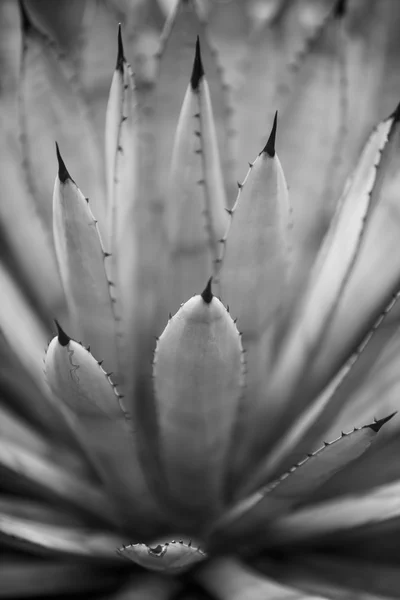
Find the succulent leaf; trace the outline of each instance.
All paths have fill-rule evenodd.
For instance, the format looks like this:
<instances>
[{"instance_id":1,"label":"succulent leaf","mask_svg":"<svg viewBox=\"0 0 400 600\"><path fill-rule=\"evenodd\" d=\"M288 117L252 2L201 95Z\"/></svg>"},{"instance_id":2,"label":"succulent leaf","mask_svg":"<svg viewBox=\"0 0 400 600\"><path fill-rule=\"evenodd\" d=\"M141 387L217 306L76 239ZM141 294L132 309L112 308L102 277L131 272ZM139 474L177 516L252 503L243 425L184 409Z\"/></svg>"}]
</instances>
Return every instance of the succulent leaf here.
<instances>
[{"instance_id":1,"label":"succulent leaf","mask_svg":"<svg viewBox=\"0 0 400 600\"><path fill-rule=\"evenodd\" d=\"M392 179L396 176L394 169L385 182L386 165L395 151L397 126L395 117L391 116L380 124L371 136L363 151L350 183L346 187L336 213L311 273L308 285L295 313L276 365L268 390L269 403L260 406L263 411L270 411L272 401L277 410L281 410L286 427L300 414L309 398L319 391L326 381L320 377L326 374L317 371L316 366L320 364L321 356L329 348L329 364L331 377L335 372L332 367L332 348L336 345L344 346L348 337L344 331L340 337L335 327L334 340L327 341L332 337L334 323L338 323L337 317L341 314L341 327L344 319L342 310L345 299L360 274L360 261L365 262L365 244L370 243L371 227L377 219L388 218L387 210L391 201ZM399 267L393 265L392 278L389 282L385 271L385 283L380 289L383 307L396 286ZM320 386L309 389L314 373L318 374ZM365 314L364 305L357 315L358 322L360 313L369 316L368 325L373 321L370 313ZM285 404L294 392L297 401ZM375 205L380 197L382 206L375 210ZM298 390L300 385L303 391L299 402ZM271 444L276 441L272 434L270 438ZM259 435L265 438L265 428ZM353 323L349 331L354 332L355 328ZM378 244L375 239L374 256ZM371 267L369 255L368 273ZM287 376L289 365L291 376ZM361 338L366 334L364 327ZM369 293L368 301L374 295ZM310 376L308 365L313 372ZM362 272L365 278L365 265Z\"/></svg>"},{"instance_id":2,"label":"succulent leaf","mask_svg":"<svg viewBox=\"0 0 400 600\"><path fill-rule=\"evenodd\" d=\"M175 311L184 299L191 297L197 291L199 281L205 281L213 271L213 266L219 252L219 242L225 233L227 222L225 191L218 150L209 90L204 74L200 51L200 44L198 39L190 84L187 89L179 120L175 138L166 203L165 223L169 252L168 287L169 295L168 308Z\"/></svg>"},{"instance_id":3,"label":"succulent leaf","mask_svg":"<svg viewBox=\"0 0 400 600\"><path fill-rule=\"evenodd\" d=\"M71 169L87 194L93 199L93 208L102 233L105 234L105 199L101 174L103 170L98 144L90 122L86 107L80 96L71 66L57 54L53 45L29 25L25 28L21 88L23 147L29 183L35 199L37 209L49 234L52 230L52 218L51 203L46 201L51 195L53 182L51 165L54 165L54 139L58 140L70 158Z\"/></svg>"},{"instance_id":4,"label":"succulent leaf","mask_svg":"<svg viewBox=\"0 0 400 600\"><path fill-rule=\"evenodd\" d=\"M316 504L311 507L303 507L291 515L282 516L274 523L271 538L275 543L279 538L279 543L296 542L307 538L311 539L340 531L361 529L376 523L383 523L399 517L400 513L399 491L400 487L399 482L397 481L386 485L378 487L366 493L343 496Z\"/></svg>"},{"instance_id":5,"label":"succulent leaf","mask_svg":"<svg viewBox=\"0 0 400 600\"><path fill-rule=\"evenodd\" d=\"M108 370L118 371L115 341L116 326L112 300L104 263L106 256L95 219L84 196L69 175L58 150L59 173L56 179L53 198L53 219L54 237L57 259L71 319L73 335L91 345L95 356L105 359Z\"/></svg>"},{"instance_id":6,"label":"succulent leaf","mask_svg":"<svg viewBox=\"0 0 400 600\"><path fill-rule=\"evenodd\" d=\"M52 525L31 520L0 513L0 532L6 543L12 541L14 545L37 552L45 550L50 551L56 555L67 555L84 559L91 559L95 558L113 562L117 560L114 549L119 543L118 537L105 531L92 531L88 532L86 528L74 528L70 526Z\"/></svg>"},{"instance_id":7,"label":"succulent leaf","mask_svg":"<svg viewBox=\"0 0 400 600\"><path fill-rule=\"evenodd\" d=\"M77 474L67 470L51 457L32 454L28 449L21 447L21 444L2 438L0 442L0 467L2 474L2 485L6 485L7 477L18 478L22 489L29 493L39 493L44 497L61 502L70 507L75 507L100 519L106 523L112 524L116 523L112 507L102 491L92 482L86 481Z\"/></svg>"},{"instance_id":8,"label":"succulent leaf","mask_svg":"<svg viewBox=\"0 0 400 600\"><path fill-rule=\"evenodd\" d=\"M130 66L125 59L122 38L121 27L118 29L118 54L107 106L105 137L105 146L109 247L111 255L109 259L109 271L113 285L113 298L116 302L115 308L119 318L118 337L119 361L122 366L124 392L129 395L132 391L134 375L132 367L135 361L135 345L138 314L139 295L132 291L138 289L137 240L137 223L136 204L138 189L138 172L137 149L138 139L136 105L133 77Z\"/></svg>"},{"instance_id":9,"label":"succulent leaf","mask_svg":"<svg viewBox=\"0 0 400 600\"><path fill-rule=\"evenodd\" d=\"M77 422L83 431L85 442L93 458L99 474L109 494L120 506L126 522L135 522L140 531L145 516L151 514L154 526L157 510L147 486L137 452L133 424L129 422L123 410L122 399L107 373L103 369L87 349L68 337L58 325L58 336L52 340L47 351L45 365L46 377L52 391L75 413ZM131 498L135 498L135 512L131 510Z\"/></svg>"},{"instance_id":10,"label":"succulent leaf","mask_svg":"<svg viewBox=\"0 0 400 600\"><path fill-rule=\"evenodd\" d=\"M47 343L47 331L43 324L6 268L0 262L0 302L1 306L0 317L0 331L21 362L40 387L44 390L44 381L42 369L42 355L40 349L44 353Z\"/></svg>"},{"instance_id":11,"label":"succulent leaf","mask_svg":"<svg viewBox=\"0 0 400 600\"><path fill-rule=\"evenodd\" d=\"M384 309L400 288L400 262L397 254L399 198L398 194L400 159L399 145L400 135L399 122L400 112L398 108L392 115L378 126L378 131L389 125L388 141L382 151L379 163L376 168L376 178L371 193L370 210L361 249L339 304L324 338L324 342L312 366L311 376L316 384L330 376L334 372L364 335L365 331ZM373 273L373 285L370 285L369 273ZM358 302L360 298L364 299L362 303ZM359 307L354 312L354 306Z\"/></svg>"},{"instance_id":12,"label":"succulent leaf","mask_svg":"<svg viewBox=\"0 0 400 600\"><path fill-rule=\"evenodd\" d=\"M202 57L213 103L213 109L220 156L224 158L227 154L226 147L226 111L221 79L218 73L213 54L205 38L204 31L204 25L199 16L198 3L194 0L179 0L175 9L168 19L162 35L158 78L155 90L154 105L155 112L152 116L154 123L156 162L156 168L158 183L158 196L162 199L164 195L164 186L168 178L170 163L170 149L173 142L181 105L187 86L187 77L191 70L195 53L196 37L200 36L202 52Z\"/></svg>"},{"instance_id":13,"label":"succulent leaf","mask_svg":"<svg viewBox=\"0 0 400 600\"><path fill-rule=\"evenodd\" d=\"M222 300L229 305L232 315L238 319L238 324L245 340L260 337L265 330L276 323L284 298L284 292L288 274L289 207L287 186L280 161L275 152L275 139L277 123L277 115L267 143L252 165L244 182L240 186L237 200L232 212L230 226L223 247L222 264L219 277Z\"/></svg>"},{"instance_id":14,"label":"succulent leaf","mask_svg":"<svg viewBox=\"0 0 400 600\"><path fill-rule=\"evenodd\" d=\"M255 571L238 559L234 558L217 558L198 571L196 578L201 584L206 589L215 597L221 600L241 600L245 598L249 600L290 600L318 600L317 597L302 593L294 589L277 583Z\"/></svg>"},{"instance_id":15,"label":"succulent leaf","mask_svg":"<svg viewBox=\"0 0 400 600\"><path fill-rule=\"evenodd\" d=\"M239 334L228 312L219 300L212 295L210 281L202 295L195 296L183 305L176 315L172 317L157 343L154 360L154 384L159 432L161 459L172 497L178 506L187 507L196 512L198 520L219 510L222 502L224 482L223 477L230 442L243 390L244 374L242 351Z\"/></svg>"},{"instance_id":16,"label":"succulent leaf","mask_svg":"<svg viewBox=\"0 0 400 600\"><path fill-rule=\"evenodd\" d=\"M235 506L232 510L225 515L217 526L217 532L221 528L228 528L227 535L232 536L249 536L253 543L257 537L257 530L261 522L266 523L281 513L285 513L308 498L338 471L360 457L369 447L380 430L395 414L347 433L342 433L340 437L329 443L325 443L321 448L310 454L275 481Z\"/></svg>"},{"instance_id":17,"label":"succulent leaf","mask_svg":"<svg viewBox=\"0 0 400 600\"><path fill-rule=\"evenodd\" d=\"M155 543L150 546L141 543L124 546L118 549L118 553L125 558L141 566L150 570L164 572L167 574L175 574L183 572L199 562L205 560L206 554L199 548L189 543L181 541L173 541L160 544Z\"/></svg>"}]
</instances>

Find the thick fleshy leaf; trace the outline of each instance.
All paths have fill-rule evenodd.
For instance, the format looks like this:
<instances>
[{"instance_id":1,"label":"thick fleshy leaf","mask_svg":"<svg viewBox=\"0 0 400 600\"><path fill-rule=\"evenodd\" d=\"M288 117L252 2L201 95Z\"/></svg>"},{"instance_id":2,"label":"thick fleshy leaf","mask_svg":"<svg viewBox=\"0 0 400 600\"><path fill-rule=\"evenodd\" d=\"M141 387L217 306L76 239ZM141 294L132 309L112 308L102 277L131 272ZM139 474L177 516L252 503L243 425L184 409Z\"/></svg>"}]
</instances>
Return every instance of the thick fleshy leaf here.
<instances>
[{"instance_id":1,"label":"thick fleshy leaf","mask_svg":"<svg viewBox=\"0 0 400 600\"><path fill-rule=\"evenodd\" d=\"M114 310L104 262L107 256L104 250L95 219L84 196L71 178L57 148L59 170L54 189L53 202L53 218L54 238L58 263L69 309L73 335L85 343L91 345L93 353L98 360L104 360L108 370L117 371L116 344L116 328Z\"/></svg>"},{"instance_id":2,"label":"thick fleshy leaf","mask_svg":"<svg viewBox=\"0 0 400 600\"><path fill-rule=\"evenodd\" d=\"M232 558L221 558L214 561L199 571L196 575L202 586L212 593L219 600L259 600L299 600L318 600L317 596L309 596L286 586L282 586L264 576L260 575L243 564L239 560Z\"/></svg>"},{"instance_id":3,"label":"thick fleshy leaf","mask_svg":"<svg viewBox=\"0 0 400 600\"><path fill-rule=\"evenodd\" d=\"M382 343L386 344L389 336L384 322L395 306L400 293L397 293L392 299L343 366L329 383L300 415L278 441L269 454L265 461L265 465L259 468L260 482L268 472L277 474L304 455L311 448L322 443L322 436L327 439L331 438L351 422L359 426L364 422L371 420L379 413L379 418L392 410L397 410L397 404L389 402L380 406L383 410L372 414L359 410L357 414L352 409L353 404L354 384L353 379L359 363L363 361L364 354L368 354L368 371L381 354ZM363 388L363 384L357 379L356 388ZM364 367L360 364L360 369L364 374ZM342 410L347 404L349 409ZM365 373L361 378L364 382ZM374 395L374 407L376 398Z\"/></svg>"},{"instance_id":4,"label":"thick fleshy leaf","mask_svg":"<svg viewBox=\"0 0 400 600\"><path fill-rule=\"evenodd\" d=\"M0 534L5 544L29 549L34 552L75 556L83 558L113 561L118 560L115 551L120 542L120 538L105 531L91 531L86 528L76 528L37 522L19 517L12 517L0 512Z\"/></svg>"},{"instance_id":5,"label":"thick fleshy leaf","mask_svg":"<svg viewBox=\"0 0 400 600\"><path fill-rule=\"evenodd\" d=\"M112 507L103 493L95 483L82 479L72 472L64 469L60 462L46 456L33 455L29 450L23 448L20 444L0 438L0 469L2 473L2 482L6 483L8 476L12 478L14 490L17 486L25 492L36 494L79 509L89 513L107 523L115 523L115 518Z\"/></svg>"},{"instance_id":6,"label":"thick fleshy leaf","mask_svg":"<svg viewBox=\"0 0 400 600\"><path fill-rule=\"evenodd\" d=\"M129 273L127 265L133 270L134 258L131 239L134 235L133 227L134 223L133 211L137 189L136 130L136 113L133 76L130 67L125 58L122 40L121 29L119 29L118 38L118 53L116 69L113 76L107 109L105 136L106 171L107 189L108 227L110 242L111 259L123 305L128 302L132 308L132 290L130 286L126 286L125 281Z\"/></svg>"},{"instance_id":7,"label":"thick fleshy leaf","mask_svg":"<svg viewBox=\"0 0 400 600\"><path fill-rule=\"evenodd\" d=\"M119 548L118 553L125 558L147 569L151 570L164 572L167 574L175 574L183 572L199 562L205 560L206 555L202 550L191 543L187 543L180 540L149 546L145 544L135 544Z\"/></svg>"},{"instance_id":8,"label":"thick fleshy leaf","mask_svg":"<svg viewBox=\"0 0 400 600\"><path fill-rule=\"evenodd\" d=\"M160 443L160 459L166 475L167 485L175 503L196 516L198 521L219 511L223 502L224 488L224 471L228 457L228 452L243 390L244 374L242 351L239 333L223 304L211 293L211 280L202 294L195 296L183 305L176 315L172 317L157 343L154 362L154 384Z\"/></svg>"},{"instance_id":9,"label":"thick fleshy leaf","mask_svg":"<svg viewBox=\"0 0 400 600\"><path fill-rule=\"evenodd\" d=\"M274 124L267 144L252 165L244 183L240 185L239 195L232 211L230 227L224 244L221 269L219 277L222 300L229 305L233 316L238 319L238 326L245 340L258 337L277 320L284 296L284 290L288 274L288 248L289 210L287 186L280 162L275 152L275 141L277 122L276 114Z\"/></svg>"},{"instance_id":10,"label":"thick fleshy leaf","mask_svg":"<svg viewBox=\"0 0 400 600\"><path fill-rule=\"evenodd\" d=\"M187 86L187 78L190 73L195 50L196 38L200 36L204 64L212 99L220 156L224 159L228 153L226 145L226 121L227 117L221 79L211 50L204 36L204 26L199 17L199 3L195 0L179 0L173 13L169 16L162 35L159 71L155 93L155 128L154 132L156 136L156 165L158 185L158 193L163 199L165 182L168 178L170 159L170 149L174 139L180 108Z\"/></svg>"},{"instance_id":11,"label":"thick fleshy leaf","mask_svg":"<svg viewBox=\"0 0 400 600\"><path fill-rule=\"evenodd\" d=\"M42 362L47 343L48 332L36 313L25 298L23 293L14 280L12 276L1 263L0 265L0 331L23 365L40 387L44 389L43 366Z\"/></svg>"},{"instance_id":12,"label":"thick fleshy leaf","mask_svg":"<svg viewBox=\"0 0 400 600\"><path fill-rule=\"evenodd\" d=\"M399 200L400 130L399 126L400 112L399 107L379 128L386 123L390 123L388 142L385 146L377 171L375 184L371 194L371 212L368 218L366 229L357 258L339 304L330 324L319 353L313 363L310 376L313 386L321 385L335 371L362 337L400 287L400 263L397 257L397 246L399 231ZM373 285L369 285L369 277L373 272ZM359 304L359 298L363 298L363 302Z\"/></svg>"},{"instance_id":13,"label":"thick fleshy leaf","mask_svg":"<svg viewBox=\"0 0 400 600\"><path fill-rule=\"evenodd\" d=\"M95 215L104 234L105 216L104 182L102 178L103 168L97 140L91 125L86 107L80 96L73 71L67 61L59 56L52 45L27 23L24 33L24 45L21 88L23 147L30 185L35 198L37 209L49 234L52 230L52 210L51 199L53 183L51 166L55 165L54 154L54 139L59 142L65 150L73 171L85 192L91 199Z\"/></svg>"},{"instance_id":14,"label":"thick fleshy leaf","mask_svg":"<svg viewBox=\"0 0 400 600\"><path fill-rule=\"evenodd\" d=\"M391 415L386 418L348 433L343 433L338 439L326 444L311 454L274 482L237 505L231 512L224 516L217 528L226 528L228 535L246 534L250 536L253 543L260 532L260 525L270 520L278 514L286 511L290 508L305 501L310 496L339 470L358 458L367 450L382 426L395 415Z\"/></svg>"},{"instance_id":15,"label":"thick fleshy leaf","mask_svg":"<svg viewBox=\"0 0 400 600\"><path fill-rule=\"evenodd\" d=\"M348 165L343 165L341 147L346 143L348 91L346 87L345 42L343 28L343 12L338 8L339 4L335 2L323 24L309 44L295 78L289 101L282 111L282 126L280 130L280 157L283 164L291 195L295 225L293 233L294 241L294 281L301 285L312 263L323 234L326 229L345 181Z\"/></svg>"},{"instance_id":16,"label":"thick fleshy leaf","mask_svg":"<svg viewBox=\"0 0 400 600\"><path fill-rule=\"evenodd\" d=\"M21 151L18 105L19 84L22 50L20 6L14 2L6 0L0 4L0 66L2 74L2 83L0 93L0 110L3 117L0 122L0 178L1 182L0 203L1 238L6 238L10 248L3 256L3 260L14 258L26 283L35 291L35 297L52 310L62 305L62 293L54 257L51 248L51 244L36 211L26 183Z\"/></svg>"},{"instance_id":17,"label":"thick fleshy leaf","mask_svg":"<svg viewBox=\"0 0 400 600\"><path fill-rule=\"evenodd\" d=\"M124 412L123 400L108 375L87 349L71 339L59 328L58 337L53 339L48 348L45 365L47 380L53 392L67 404L76 416L78 422L83 431L85 441L91 453L108 493L121 508L123 521L131 529L135 523L136 532L144 531L149 537L156 529L158 513L146 483L143 471L138 457L133 424ZM145 518L151 519L149 524ZM134 502L135 509L131 510Z\"/></svg>"},{"instance_id":18,"label":"thick fleshy leaf","mask_svg":"<svg viewBox=\"0 0 400 600\"><path fill-rule=\"evenodd\" d=\"M48 562L41 559L31 557L27 560L23 560L20 558L4 559L0 573L0 598L20 600L24 598L36 597L41 598L51 598L79 593L103 593L119 584L121 579L121 573L115 569L100 569L96 566L85 563L52 561Z\"/></svg>"},{"instance_id":19,"label":"thick fleshy leaf","mask_svg":"<svg viewBox=\"0 0 400 600\"><path fill-rule=\"evenodd\" d=\"M307 47L320 33L330 8L334 1L313 3L312 10L302 2L281 2L279 0L253 5L253 19L259 9L260 16L247 43L246 54L242 63L242 84L238 89L234 89L233 108L233 121L239 142L238 155L238 176L242 179L248 159L258 152L276 109L281 112L287 104L289 95L293 88L299 69L308 56ZM229 21L230 5L225 7L225 21ZM236 4L244 5L240 0Z\"/></svg>"},{"instance_id":20,"label":"thick fleshy leaf","mask_svg":"<svg viewBox=\"0 0 400 600\"><path fill-rule=\"evenodd\" d=\"M312 539L341 531L351 530L376 523L388 521L400 516L400 501L399 497L400 483L396 481L363 494L345 496L300 509L291 515L284 516L276 520L272 527L272 531L268 533L268 539L276 544L297 542L301 540Z\"/></svg>"},{"instance_id":21,"label":"thick fleshy leaf","mask_svg":"<svg viewBox=\"0 0 400 600\"><path fill-rule=\"evenodd\" d=\"M268 401L262 409L270 414L272 402L277 412L282 410L281 424L285 427L299 415L306 405L327 380L322 381L316 367L320 362L321 354L326 354L329 347L329 363L326 355L326 367L332 377L335 372L332 366L341 366L332 359L332 348L343 348L345 340L360 341L365 334L365 327L357 340L354 334L354 324L359 321L361 314L368 318L372 313L365 314L364 307L371 304L372 296L380 296L384 307L398 280L399 268L393 262L392 279L376 291L374 286L360 295L366 300L355 318L354 303L350 309L346 302L348 314L343 315L343 303L354 283L355 277L360 277L360 266L368 256L368 270L362 269L363 276L371 271L371 257L366 247L374 236L374 259L385 244L376 242L377 227L379 218L388 218L389 205L393 202L395 166L388 172L388 164L396 150L398 134L397 118L395 114L380 124L372 135L363 152L350 184L346 188L311 275L308 286L297 310L277 361L276 367L268 389ZM310 382L310 372L318 374L320 386L315 390L315 381ZM270 443L277 441L282 429L276 428L276 435L272 432ZM340 314L347 322L347 332L342 331L343 321L338 322ZM258 439L265 439L266 433L264 423ZM373 324L364 318L364 326ZM392 216L392 228L395 229L395 221ZM296 401L287 403L292 396ZM338 333L338 327L342 332L342 337ZM379 254L382 261L384 252ZM348 320L352 314L351 325Z\"/></svg>"},{"instance_id":22,"label":"thick fleshy leaf","mask_svg":"<svg viewBox=\"0 0 400 600\"><path fill-rule=\"evenodd\" d=\"M225 233L227 224L225 192L208 85L204 75L200 51L200 43L197 39L196 51L191 80L186 92L177 128L172 156L170 176L166 202L165 220L169 253L169 267L167 273L167 292L168 300L165 305L172 311L177 310L181 303L194 295L199 288L199 283L206 280L214 271L214 262L219 256L219 242Z\"/></svg>"}]
</instances>

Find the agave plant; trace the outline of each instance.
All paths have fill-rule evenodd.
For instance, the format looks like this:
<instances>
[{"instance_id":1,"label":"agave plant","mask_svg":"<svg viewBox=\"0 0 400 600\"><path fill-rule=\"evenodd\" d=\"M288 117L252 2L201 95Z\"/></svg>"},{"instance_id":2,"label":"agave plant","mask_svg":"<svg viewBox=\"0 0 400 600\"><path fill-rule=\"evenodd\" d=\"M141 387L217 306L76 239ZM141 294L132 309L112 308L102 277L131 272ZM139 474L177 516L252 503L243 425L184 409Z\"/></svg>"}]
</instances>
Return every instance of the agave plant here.
<instances>
[{"instance_id":1,"label":"agave plant","mask_svg":"<svg viewBox=\"0 0 400 600\"><path fill-rule=\"evenodd\" d=\"M399 14L394 2L351 2L297 3L263 2L198 3L180 0L165 24L159 49L154 55L154 36L163 19L156 3L59 2L28 0L0 3L1 54L4 76L1 92L2 249L1 275L0 531L5 556L0 572L0 597L62 597L268 599L397 597L400 499L397 428L399 345L395 305L400 291L400 258L397 250L400 227L400 108L383 118L365 141L365 131L400 90L388 67L397 59L392 37ZM117 60L105 106L102 51L109 52L108 27L116 31L116 12L128 31L125 49L119 27ZM97 45L91 46L88 28L97 13ZM104 159L95 129L104 119ZM234 184L248 158L247 175ZM124 55L131 50L135 75ZM363 99L353 94L363 81Z\"/></svg>"}]
</instances>

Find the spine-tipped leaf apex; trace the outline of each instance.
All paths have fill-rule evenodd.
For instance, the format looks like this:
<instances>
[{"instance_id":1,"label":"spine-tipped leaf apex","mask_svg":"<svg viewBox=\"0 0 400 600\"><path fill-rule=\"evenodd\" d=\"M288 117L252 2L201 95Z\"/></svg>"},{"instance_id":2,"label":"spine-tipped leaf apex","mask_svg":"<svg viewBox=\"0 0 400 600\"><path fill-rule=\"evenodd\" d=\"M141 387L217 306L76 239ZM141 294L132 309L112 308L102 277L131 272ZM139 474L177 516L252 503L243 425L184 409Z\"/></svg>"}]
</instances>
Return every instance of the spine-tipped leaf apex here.
<instances>
[{"instance_id":1,"label":"spine-tipped leaf apex","mask_svg":"<svg viewBox=\"0 0 400 600\"><path fill-rule=\"evenodd\" d=\"M61 183L65 183L68 179L72 180L72 179L69 173L61 156L59 149L58 143L56 141L56 151L58 163L58 176Z\"/></svg>"},{"instance_id":2,"label":"spine-tipped leaf apex","mask_svg":"<svg viewBox=\"0 0 400 600\"><path fill-rule=\"evenodd\" d=\"M268 154L272 159L275 155L275 143L276 139L277 121L278 111L276 111L275 114L274 120L271 132L267 142L262 152Z\"/></svg>"},{"instance_id":3,"label":"spine-tipped leaf apex","mask_svg":"<svg viewBox=\"0 0 400 600\"><path fill-rule=\"evenodd\" d=\"M118 29L118 52L116 65L116 69L120 71L121 73L123 70L123 65L125 61L123 43L122 39L121 24L119 24Z\"/></svg>"},{"instance_id":4,"label":"spine-tipped leaf apex","mask_svg":"<svg viewBox=\"0 0 400 600\"><path fill-rule=\"evenodd\" d=\"M212 289L212 277L210 277L204 290L201 295L201 296L203 300L206 304L210 304L212 300L213 296Z\"/></svg>"},{"instance_id":5,"label":"spine-tipped leaf apex","mask_svg":"<svg viewBox=\"0 0 400 600\"><path fill-rule=\"evenodd\" d=\"M391 114L389 118L393 118L394 121L397 122L400 120L400 102L399 102L396 108L392 114Z\"/></svg>"},{"instance_id":6,"label":"spine-tipped leaf apex","mask_svg":"<svg viewBox=\"0 0 400 600\"><path fill-rule=\"evenodd\" d=\"M58 341L60 345L64 347L67 346L71 339L64 331L61 327L57 320L55 320L55 322L57 329Z\"/></svg>"},{"instance_id":7,"label":"spine-tipped leaf apex","mask_svg":"<svg viewBox=\"0 0 400 600\"><path fill-rule=\"evenodd\" d=\"M346 14L347 6L347 0L338 0L335 7L334 12L334 13L337 18L341 18Z\"/></svg>"},{"instance_id":8,"label":"spine-tipped leaf apex","mask_svg":"<svg viewBox=\"0 0 400 600\"><path fill-rule=\"evenodd\" d=\"M373 423L365 426L365 428L369 428L373 430L375 433L379 432L382 427L397 414L397 410L386 417L381 419L377 420Z\"/></svg>"},{"instance_id":9,"label":"spine-tipped leaf apex","mask_svg":"<svg viewBox=\"0 0 400 600\"><path fill-rule=\"evenodd\" d=\"M193 90L198 89L199 83L202 77L204 77L204 71L201 56L199 36L197 36L196 45L195 56L191 78L191 86Z\"/></svg>"}]
</instances>

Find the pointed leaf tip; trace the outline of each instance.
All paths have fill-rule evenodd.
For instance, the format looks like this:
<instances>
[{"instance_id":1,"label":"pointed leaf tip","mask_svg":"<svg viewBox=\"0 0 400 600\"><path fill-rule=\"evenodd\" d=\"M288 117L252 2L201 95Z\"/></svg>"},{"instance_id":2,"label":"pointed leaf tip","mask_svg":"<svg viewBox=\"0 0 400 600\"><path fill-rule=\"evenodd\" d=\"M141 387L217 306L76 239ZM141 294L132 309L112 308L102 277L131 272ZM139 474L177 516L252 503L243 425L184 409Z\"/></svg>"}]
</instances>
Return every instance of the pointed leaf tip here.
<instances>
[{"instance_id":1,"label":"pointed leaf tip","mask_svg":"<svg viewBox=\"0 0 400 600\"><path fill-rule=\"evenodd\" d=\"M400 120L400 102L399 102L396 108L392 114L391 114L389 118L393 118L394 121L397 122Z\"/></svg>"},{"instance_id":2,"label":"pointed leaf tip","mask_svg":"<svg viewBox=\"0 0 400 600\"><path fill-rule=\"evenodd\" d=\"M72 179L69 173L61 156L59 149L58 143L56 141L56 151L58 163L58 176L61 182L61 183L65 183L68 179L72 180Z\"/></svg>"},{"instance_id":3,"label":"pointed leaf tip","mask_svg":"<svg viewBox=\"0 0 400 600\"><path fill-rule=\"evenodd\" d=\"M202 63L201 55L200 46L199 36L197 36L196 45L195 57L194 61L192 74L191 79L191 86L193 90L199 89L198 88L200 80L204 75L204 71Z\"/></svg>"},{"instance_id":4,"label":"pointed leaf tip","mask_svg":"<svg viewBox=\"0 0 400 600\"><path fill-rule=\"evenodd\" d=\"M67 346L71 339L63 330L57 320L55 320L55 322L57 329L58 340L60 345L64 347Z\"/></svg>"},{"instance_id":5,"label":"pointed leaf tip","mask_svg":"<svg viewBox=\"0 0 400 600\"><path fill-rule=\"evenodd\" d=\"M347 8L347 0L338 0L335 7L334 12L334 13L337 18L341 18L345 15Z\"/></svg>"},{"instance_id":6,"label":"pointed leaf tip","mask_svg":"<svg viewBox=\"0 0 400 600\"><path fill-rule=\"evenodd\" d=\"M379 432L382 427L397 414L397 411L396 411L384 418L377 420L373 423L365 426L365 428L369 428L373 430L375 433Z\"/></svg>"},{"instance_id":7,"label":"pointed leaf tip","mask_svg":"<svg viewBox=\"0 0 400 600\"><path fill-rule=\"evenodd\" d=\"M201 295L202 298L205 303L210 304L212 300L213 296L212 289L212 278L211 276L204 290Z\"/></svg>"},{"instance_id":8,"label":"pointed leaf tip","mask_svg":"<svg viewBox=\"0 0 400 600\"><path fill-rule=\"evenodd\" d=\"M116 70L123 71L123 65L125 61L123 44L122 37L121 25L119 22L118 31L118 52L116 66Z\"/></svg>"},{"instance_id":9,"label":"pointed leaf tip","mask_svg":"<svg viewBox=\"0 0 400 600\"><path fill-rule=\"evenodd\" d=\"M272 159L275 155L275 143L276 139L277 121L278 111L276 111L272 128L270 135L266 144L262 152L263 153L267 153Z\"/></svg>"}]
</instances>

